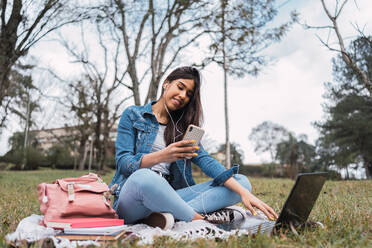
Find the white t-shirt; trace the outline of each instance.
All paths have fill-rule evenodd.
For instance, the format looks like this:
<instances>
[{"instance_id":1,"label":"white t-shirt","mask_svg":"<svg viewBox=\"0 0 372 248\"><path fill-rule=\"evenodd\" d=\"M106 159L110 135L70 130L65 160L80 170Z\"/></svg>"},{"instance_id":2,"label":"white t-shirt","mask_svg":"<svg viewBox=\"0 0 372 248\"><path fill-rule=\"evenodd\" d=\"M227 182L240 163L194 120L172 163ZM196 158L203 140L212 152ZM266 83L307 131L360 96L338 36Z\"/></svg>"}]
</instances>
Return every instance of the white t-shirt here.
<instances>
[{"instance_id":1,"label":"white t-shirt","mask_svg":"<svg viewBox=\"0 0 372 248\"><path fill-rule=\"evenodd\" d=\"M159 129L153 145L152 148L151 152L155 152L164 149L166 146L164 139L164 133L166 126L167 125L159 124ZM155 165L151 167L152 170L161 172L163 174L168 175L170 174L169 169L171 163L167 162L162 162L160 163Z\"/></svg>"}]
</instances>

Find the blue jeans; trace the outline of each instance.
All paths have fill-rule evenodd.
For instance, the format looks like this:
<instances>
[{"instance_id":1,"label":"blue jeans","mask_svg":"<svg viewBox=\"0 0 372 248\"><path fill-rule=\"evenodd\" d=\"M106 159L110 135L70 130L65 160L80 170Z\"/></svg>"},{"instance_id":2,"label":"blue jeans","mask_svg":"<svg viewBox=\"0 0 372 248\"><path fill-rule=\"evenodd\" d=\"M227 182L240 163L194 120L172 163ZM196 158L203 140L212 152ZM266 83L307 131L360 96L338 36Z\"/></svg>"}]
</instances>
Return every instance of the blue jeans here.
<instances>
[{"instance_id":1,"label":"blue jeans","mask_svg":"<svg viewBox=\"0 0 372 248\"><path fill-rule=\"evenodd\" d=\"M148 216L153 212L170 212L176 220L191 221L196 213L207 213L229 206L233 205L241 201L241 197L237 194L224 186L211 186L212 180L175 191L165 179L149 169L139 169L130 176L125 183L119 195L117 212L120 218L124 218L126 224L132 224L139 220ZM251 191L251 185L246 176L240 174L236 174L232 176L244 187Z\"/></svg>"}]
</instances>

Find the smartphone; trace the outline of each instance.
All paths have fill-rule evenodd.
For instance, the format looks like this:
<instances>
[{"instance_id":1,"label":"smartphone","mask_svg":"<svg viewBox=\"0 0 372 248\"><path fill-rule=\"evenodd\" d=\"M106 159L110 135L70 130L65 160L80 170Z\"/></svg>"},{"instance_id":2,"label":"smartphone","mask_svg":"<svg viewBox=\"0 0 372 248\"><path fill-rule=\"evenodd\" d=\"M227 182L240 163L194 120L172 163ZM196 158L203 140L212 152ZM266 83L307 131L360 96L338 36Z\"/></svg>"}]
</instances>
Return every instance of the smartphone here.
<instances>
[{"instance_id":1,"label":"smartphone","mask_svg":"<svg viewBox=\"0 0 372 248\"><path fill-rule=\"evenodd\" d=\"M201 128L197 126L190 124L192 125L189 125L184 135L183 140L195 140L195 143L194 143L189 146L194 146L199 145L200 142L203 136L205 131Z\"/></svg>"}]
</instances>

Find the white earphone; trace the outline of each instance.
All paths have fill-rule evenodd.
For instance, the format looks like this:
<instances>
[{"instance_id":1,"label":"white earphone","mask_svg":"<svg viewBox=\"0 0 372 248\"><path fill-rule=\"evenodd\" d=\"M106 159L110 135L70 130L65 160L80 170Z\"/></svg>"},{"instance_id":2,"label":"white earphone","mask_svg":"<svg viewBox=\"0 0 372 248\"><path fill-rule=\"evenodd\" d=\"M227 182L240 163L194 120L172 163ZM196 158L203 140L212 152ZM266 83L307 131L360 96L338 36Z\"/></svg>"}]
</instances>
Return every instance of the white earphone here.
<instances>
[{"instance_id":1,"label":"white earphone","mask_svg":"<svg viewBox=\"0 0 372 248\"><path fill-rule=\"evenodd\" d=\"M167 107L165 102L166 86L163 85L164 93L163 92L164 102L164 106L172 122L174 128L173 131L173 142L175 142L177 137L178 137L183 134L177 127L178 123L181 119L184 113L184 110L182 113L179 119L175 123ZM189 184L186 178L185 172L186 168L186 159L184 159L184 168L183 175L184 173L184 178L188 187L191 191L200 195L201 195L202 200L202 204L204 212L204 214L207 214L207 212L205 208L204 199L204 193L206 192L201 192L193 190L191 186ZM176 137L176 130L179 134Z\"/></svg>"}]
</instances>

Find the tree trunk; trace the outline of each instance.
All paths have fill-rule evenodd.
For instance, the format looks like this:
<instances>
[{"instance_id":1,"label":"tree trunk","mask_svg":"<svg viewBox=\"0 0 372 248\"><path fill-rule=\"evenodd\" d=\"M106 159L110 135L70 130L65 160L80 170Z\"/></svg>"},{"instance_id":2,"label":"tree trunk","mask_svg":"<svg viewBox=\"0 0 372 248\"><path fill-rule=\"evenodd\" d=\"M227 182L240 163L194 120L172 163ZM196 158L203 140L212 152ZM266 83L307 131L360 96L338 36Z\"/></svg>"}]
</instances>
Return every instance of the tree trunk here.
<instances>
[{"instance_id":1,"label":"tree trunk","mask_svg":"<svg viewBox=\"0 0 372 248\"><path fill-rule=\"evenodd\" d=\"M297 148L296 144L294 144L291 146L290 161L290 165L291 169L290 178L294 180L298 172L298 168L297 159L298 159Z\"/></svg>"},{"instance_id":2,"label":"tree trunk","mask_svg":"<svg viewBox=\"0 0 372 248\"><path fill-rule=\"evenodd\" d=\"M364 162L366 177L366 179L372 179L372 162Z\"/></svg>"},{"instance_id":3,"label":"tree trunk","mask_svg":"<svg viewBox=\"0 0 372 248\"><path fill-rule=\"evenodd\" d=\"M23 162L21 166L21 170L23 170L26 166L28 161L27 160L27 156L28 138L29 130L30 112L30 95L28 89L27 92L27 107L26 120L24 136L24 145L23 147L24 151L24 155Z\"/></svg>"},{"instance_id":4,"label":"tree trunk","mask_svg":"<svg viewBox=\"0 0 372 248\"><path fill-rule=\"evenodd\" d=\"M101 137L102 129L101 129L103 125L102 124L102 113L103 113L100 101L99 99L97 106L98 104L98 109L96 114L97 122L95 128L95 139L94 141L95 147L97 151L97 159L98 165L100 168L100 163L101 159L102 151ZM96 96L99 97L99 95Z\"/></svg>"},{"instance_id":5,"label":"tree trunk","mask_svg":"<svg viewBox=\"0 0 372 248\"><path fill-rule=\"evenodd\" d=\"M225 150L226 156L226 167L227 169L231 168L231 155L230 146L229 127L229 120L228 105L227 80L227 73L225 69L224 72L224 92L225 104L224 108L225 114L225 125L226 141L225 139L226 147L226 152Z\"/></svg>"},{"instance_id":6,"label":"tree trunk","mask_svg":"<svg viewBox=\"0 0 372 248\"><path fill-rule=\"evenodd\" d=\"M130 65L129 67L128 65L128 72L131 78L132 84L132 89L134 100L135 105L140 106L141 104L139 88L139 81L137 75L136 70L134 65ZM131 63L135 63L134 61Z\"/></svg>"},{"instance_id":7,"label":"tree trunk","mask_svg":"<svg viewBox=\"0 0 372 248\"><path fill-rule=\"evenodd\" d=\"M297 165L293 164L289 164L288 169L288 175L290 179L294 179L295 177L295 166Z\"/></svg>"},{"instance_id":8,"label":"tree trunk","mask_svg":"<svg viewBox=\"0 0 372 248\"><path fill-rule=\"evenodd\" d=\"M88 169L90 173L91 170L92 162L93 152L93 148L94 138L92 137L94 137L92 134L90 142L90 147L89 160Z\"/></svg>"},{"instance_id":9,"label":"tree trunk","mask_svg":"<svg viewBox=\"0 0 372 248\"><path fill-rule=\"evenodd\" d=\"M156 100L157 93L158 89L159 83L155 82L154 76L153 76L150 83L150 87L149 87L147 96L145 100L144 104L146 104L153 100ZM155 73L154 71L153 73Z\"/></svg>"},{"instance_id":10,"label":"tree trunk","mask_svg":"<svg viewBox=\"0 0 372 248\"><path fill-rule=\"evenodd\" d=\"M79 166L79 170L84 170L86 158L87 157L87 153L86 142L81 142L79 151L80 157Z\"/></svg>"},{"instance_id":11,"label":"tree trunk","mask_svg":"<svg viewBox=\"0 0 372 248\"><path fill-rule=\"evenodd\" d=\"M101 158L100 163L100 167L99 165L100 170L104 170L104 167L106 163L107 153L109 139L109 135L110 131L108 127L108 122L107 120L104 129L103 136L103 144ZM108 118L108 115L105 117Z\"/></svg>"},{"instance_id":12,"label":"tree trunk","mask_svg":"<svg viewBox=\"0 0 372 248\"><path fill-rule=\"evenodd\" d=\"M10 66L4 63L3 64L0 57L0 107L6 107L2 105L4 104L5 106L5 99L8 95L8 91L10 86L9 76L10 72ZM3 52L0 52L0 56L1 58L3 56L2 53ZM1 123L0 127L1 127L3 123ZM1 47L0 49L1 51Z\"/></svg>"},{"instance_id":13,"label":"tree trunk","mask_svg":"<svg viewBox=\"0 0 372 248\"><path fill-rule=\"evenodd\" d=\"M15 51L17 40L17 31L19 26L22 21L22 17L21 13L23 4L21 0L14 0L12 7L11 14L6 24L5 21L5 17L3 12L0 17L4 18L0 31L0 105L2 108L4 98L8 93L8 89L10 85L9 76L12 67L17 59L19 58L20 54L16 54ZM4 2L5 6L1 7L4 8L4 12L7 4ZM3 1L0 3L3 5Z\"/></svg>"},{"instance_id":14,"label":"tree trunk","mask_svg":"<svg viewBox=\"0 0 372 248\"><path fill-rule=\"evenodd\" d=\"M225 26L225 14L226 2L225 0L221 0L222 16L221 30L223 46L222 45L223 60L224 82L224 101L225 123L225 144L226 142L225 151L225 165L227 169L231 168L230 143L229 130L229 126L228 105L228 100L227 73L226 57L225 44L226 39Z\"/></svg>"},{"instance_id":15,"label":"tree trunk","mask_svg":"<svg viewBox=\"0 0 372 248\"><path fill-rule=\"evenodd\" d=\"M76 170L77 168L77 156L78 154L76 145L76 141L74 138L74 164L73 169Z\"/></svg>"}]
</instances>

